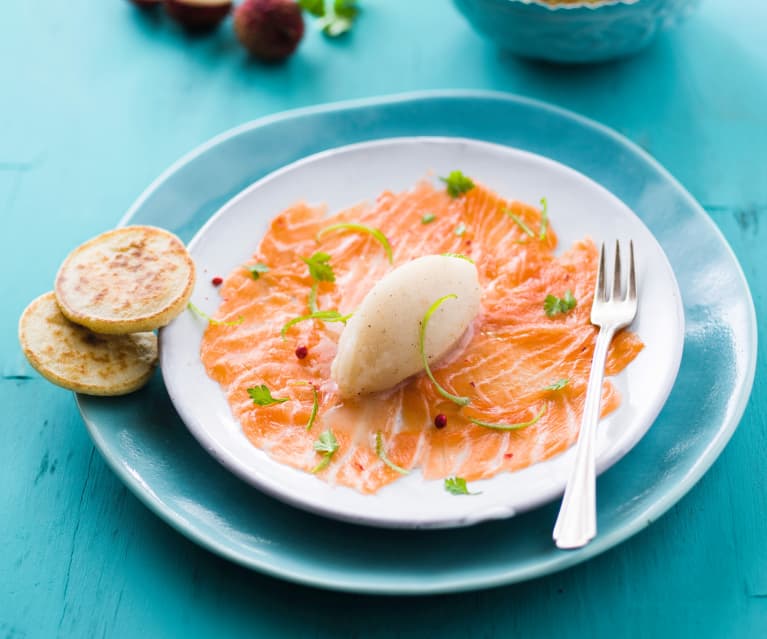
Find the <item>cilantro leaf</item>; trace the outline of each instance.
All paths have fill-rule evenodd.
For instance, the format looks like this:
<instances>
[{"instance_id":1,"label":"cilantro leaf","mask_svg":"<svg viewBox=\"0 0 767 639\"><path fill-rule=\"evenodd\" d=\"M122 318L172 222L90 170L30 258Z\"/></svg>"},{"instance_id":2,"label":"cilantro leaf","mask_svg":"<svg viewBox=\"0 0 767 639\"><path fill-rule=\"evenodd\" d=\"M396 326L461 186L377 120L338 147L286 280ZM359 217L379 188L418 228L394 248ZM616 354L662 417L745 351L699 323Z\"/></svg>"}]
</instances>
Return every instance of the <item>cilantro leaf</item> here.
<instances>
[{"instance_id":1,"label":"cilantro leaf","mask_svg":"<svg viewBox=\"0 0 767 639\"><path fill-rule=\"evenodd\" d=\"M567 378L562 378L544 387L543 386L543 390L552 391L556 391L561 389L568 385L570 380Z\"/></svg>"},{"instance_id":2,"label":"cilantro leaf","mask_svg":"<svg viewBox=\"0 0 767 639\"><path fill-rule=\"evenodd\" d=\"M325 14L325 0L299 0L298 5L299 3L300 7L312 15L316 17L323 17Z\"/></svg>"},{"instance_id":3,"label":"cilantro leaf","mask_svg":"<svg viewBox=\"0 0 767 639\"><path fill-rule=\"evenodd\" d=\"M328 11L327 6L319 21L319 25L323 33L331 37L337 37L350 30L359 11L356 0L335 0Z\"/></svg>"},{"instance_id":4,"label":"cilantro leaf","mask_svg":"<svg viewBox=\"0 0 767 639\"><path fill-rule=\"evenodd\" d=\"M261 274L268 272L270 270L267 265L260 262L252 265L245 265L244 268L250 272L254 280L258 280Z\"/></svg>"},{"instance_id":5,"label":"cilantro leaf","mask_svg":"<svg viewBox=\"0 0 767 639\"><path fill-rule=\"evenodd\" d=\"M436 220L436 216L434 213L428 212L421 217L421 224L426 225L431 223Z\"/></svg>"},{"instance_id":6,"label":"cilantro leaf","mask_svg":"<svg viewBox=\"0 0 767 639\"><path fill-rule=\"evenodd\" d=\"M467 229L466 224L462 222L457 225L457 226L454 232L456 236L460 237L464 235Z\"/></svg>"},{"instance_id":7,"label":"cilantro leaf","mask_svg":"<svg viewBox=\"0 0 767 639\"><path fill-rule=\"evenodd\" d=\"M561 300L552 294L548 294L544 300L544 311L547 316L552 317L560 312L560 306Z\"/></svg>"},{"instance_id":8,"label":"cilantro leaf","mask_svg":"<svg viewBox=\"0 0 767 639\"><path fill-rule=\"evenodd\" d=\"M393 255L391 246L386 236L379 229L367 226L357 223L337 223L324 228L317 233L317 240L319 240L325 235L330 232L350 230L371 235L382 245L390 264L393 263Z\"/></svg>"},{"instance_id":9,"label":"cilantro leaf","mask_svg":"<svg viewBox=\"0 0 767 639\"><path fill-rule=\"evenodd\" d=\"M266 385L262 384L262 385L246 389L248 393L255 405L266 406L283 403L289 401L289 398L274 398L271 394L271 392Z\"/></svg>"},{"instance_id":10,"label":"cilantro leaf","mask_svg":"<svg viewBox=\"0 0 767 639\"><path fill-rule=\"evenodd\" d=\"M547 234L548 222L548 213L547 198L543 197L540 201L542 208L541 219L541 223L539 235L539 239L542 240L546 239Z\"/></svg>"},{"instance_id":11,"label":"cilantro leaf","mask_svg":"<svg viewBox=\"0 0 767 639\"><path fill-rule=\"evenodd\" d=\"M440 177L440 180L446 183L446 189L449 196L453 198L456 198L472 189L475 185L473 181L459 170L455 170L450 172L447 177Z\"/></svg>"},{"instance_id":12,"label":"cilantro leaf","mask_svg":"<svg viewBox=\"0 0 767 639\"><path fill-rule=\"evenodd\" d=\"M376 436L376 454L386 466L399 473L404 475L409 473L410 471L399 466L390 460L387 455L385 450L381 433L377 431Z\"/></svg>"},{"instance_id":13,"label":"cilantro leaf","mask_svg":"<svg viewBox=\"0 0 767 639\"><path fill-rule=\"evenodd\" d=\"M454 495L474 495L481 494L478 492L470 492L468 489L466 479L456 476L444 478L444 487L446 491Z\"/></svg>"},{"instance_id":14,"label":"cilantro leaf","mask_svg":"<svg viewBox=\"0 0 767 639\"><path fill-rule=\"evenodd\" d=\"M214 319L190 301L187 305L187 308L199 317L208 321L210 325L217 326L227 326L231 327L240 325L245 320L241 316L236 320L228 322Z\"/></svg>"},{"instance_id":15,"label":"cilantro leaf","mask_svg":"<svg viewBox=\"0 0 767 639\"><path fill-rule=\"evenodd\" d=\"M494 423L472 418L467 418L470 422L480 426L496 430L505 431L510 431L522 429L535 424L547 412L548 405L544 404L543 408L529 421L511 424L501 423Z\"/></svg>"},{"instance_id":16,"label":"cilantro leaf","mask_svg":"<svg viewBox=\"0 0 767 639\"><path fill-rule=\"evenodd\" d=\"M318 440L314 444L314 450L318 452L333 455L339 447L337 440L331 430L328 429L320 435Z\"/></svg>"},{"instance_id":17,"label":"cilantro leaf","mask_svg":"<svg viewBox=\"0 0 767 639\"><path fill-rule=\"evenodd\" d=\"M326 281L327 282L335 282L335 275L332 267L329 263L331 257L328 253L322 252L315 252L310 258L300 257L307 264L311 277L318 282Z\"/></svg>"},{"instance_id":18,"label":"cilantro leaf","mask_svg":"<svg viewBox=\"0 0 767 639\"><path fill-rule=\"evenodd\" d=\"M311 473L316 473L322 470L328 466L332 457L339 448L338 442L332 431L329 428L325 431L324 431L314 443L314 450L323 455L322 460L312 469Z\"/></svg>"},{"instance_id":19,"label":"cilantro leaf","mask_svg":"<svg viewBox=\"0 0 767 639\"><path fill-rule=\"evenodd\" d=\"M526 223L518 216L511 211L507 209L505 214L512 219L520 228L525 234L531 237L535 237L535 235Z\"/></svg>"},{"instance_id":20,"label":"cilantro leaf","mask_svg":"<svg viewBox=\"0 0 767 639\"><path fill-rule=\"evenodd\" d=\"M470 397L463 397L451 394L438 383L434 377L431 371L425 349L425 339L426 329L430 318L437 310L442 303L449 299L457 299L458 295L450 294L442 297L435 301L430 307L422 319L419 334L419 350L425 372L434 385L439 394L449 400L461 406L467 406L470 402Z\"/></svg>"},{"instance_id":21,"label":"cilantro leaf","mask_svg":"<svg viewBox=\"0 0 767 639\"><path fill-rule=\"evenodd\" d=\"M562 298L559 298L551 294L547 295L544 301L544 311L547 316L551 318L558 314L564 314L572 310L577 304L577 302L573 295L572 291L568 289Z\"/></svg>"},{"instance_id":22,"label":"cilantro leaf","mask_svg":"<svg viewBox=\"0 0 767 639\"><path fill-rule=\"evenodd\" d=\"M339 322L346 323L353 314L343 315L335 310L326 310L322 311L318 311L292 319L283 326L281 330L281 336L283 340L285 340L287 331L293 326L299 322L316 319L328 322Z\"/></svg>"}]
</instances>

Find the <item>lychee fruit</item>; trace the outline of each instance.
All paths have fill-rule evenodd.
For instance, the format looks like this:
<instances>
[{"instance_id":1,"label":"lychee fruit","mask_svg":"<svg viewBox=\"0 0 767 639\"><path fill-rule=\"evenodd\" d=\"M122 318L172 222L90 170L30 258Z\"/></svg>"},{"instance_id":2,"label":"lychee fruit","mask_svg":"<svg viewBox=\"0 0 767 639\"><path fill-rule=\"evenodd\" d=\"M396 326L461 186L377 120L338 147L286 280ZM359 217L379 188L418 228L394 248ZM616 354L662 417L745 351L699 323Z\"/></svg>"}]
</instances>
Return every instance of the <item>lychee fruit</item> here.
<instances>
[{"instance_id":1,"label":"lychee fruit","mask_svg":"<svg viewBox=\"0 0 767 639\"><path fill-rule=\"evenodd\" d=\"M128 0L133 4L137 6L142 9L147 9L157 7L162 4L163 0Z\"/></svg>"},{"instance_id":2,"label":"lychee fruit","mask_svg":"<svg viewBox=\"0 0 767 639\"><path fill-rule=\"evenodd\" d=\"M275 62L285 59L294 52L303 36L304 26L302 11L298 3L293 0L245 0L236 8L234 16L234 26L236 34L241 43L254 57L267 62Z\"/></svg>"},{"instance_id":3,"label":"lychee fruit","mask_svg":"<svg viewBox=\"0 0 767 639\"><path fill-rule=\"evenodd\" d=\"M184 27L190 30L210 30L218 26L229 13L232 7L232 0L165 0L164 5L167 14Z\"/></svg>"}]
</instances>

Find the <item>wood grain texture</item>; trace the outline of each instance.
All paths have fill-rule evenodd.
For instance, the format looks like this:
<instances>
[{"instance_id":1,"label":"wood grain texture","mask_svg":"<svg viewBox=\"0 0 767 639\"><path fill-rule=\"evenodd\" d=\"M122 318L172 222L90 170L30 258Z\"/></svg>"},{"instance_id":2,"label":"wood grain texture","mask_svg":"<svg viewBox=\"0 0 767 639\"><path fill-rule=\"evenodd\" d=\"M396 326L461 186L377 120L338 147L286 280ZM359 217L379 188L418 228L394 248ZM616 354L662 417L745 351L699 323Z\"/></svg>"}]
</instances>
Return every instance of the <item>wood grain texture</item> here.
<instances>
[{"instance_id":1,"label":"wood grain texture","mask_svg":"<svg viewBox=\"0 0 767 639\"><path fill-rule=\"evenodd\" d=\"M767 53L763 38L767 7L761 0L741 0L735 12L730 3L707 2L685 25L660 37L652 47L635 58L594 67L564 68L519 61L496 51L468 29L449 3L370 0L350 37L330 43L311 29L298 54L284 65L267 67L247 61L233 37L229 23L209 37L186 36L159 14L141 14L124 1L70 0L64 4L29 0L4 4L0 28L0 273L4 313L0 317L0 404L4 409L0 448L0 638L229 636L292 637L758 637L767 635L767 491L764 456L767 445L767 349L762 342L753 395L741 425L721 457L688 496L651 527L606 554L570 570L527 583L471 594L418 598L381 598L324 592L283 583L228 563L182 538L129 494L93 449L70 394L45 383L24 361L15 338L17 318L30 299L51 288L58 265L75 244L112 226L146 185L180 155L217 133L255 117L289 108L335 100L430 88L482 88L506 90L549 101L606 123L645 147L681 181L703 205L731 243L752 289L763 336L767 311L764 247L767 239Z\"/></svg>"}]
</instances>

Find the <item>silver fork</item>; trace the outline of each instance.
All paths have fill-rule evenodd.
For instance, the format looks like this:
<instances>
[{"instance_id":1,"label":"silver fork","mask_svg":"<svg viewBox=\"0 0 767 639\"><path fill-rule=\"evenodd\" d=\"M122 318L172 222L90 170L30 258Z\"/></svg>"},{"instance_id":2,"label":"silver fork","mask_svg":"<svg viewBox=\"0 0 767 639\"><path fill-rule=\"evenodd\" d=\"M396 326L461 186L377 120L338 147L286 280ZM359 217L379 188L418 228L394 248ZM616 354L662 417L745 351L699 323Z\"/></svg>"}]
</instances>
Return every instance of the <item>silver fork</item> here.
<instances>
[{"instance_id":1,"label":"silver fork","mask_svg":"<svg viewBox=\"0 0 767 639\"><path fill-rule=\"evenodd\" d=\"M596 534L595 434L599 417L605 364L608 348L616 332L633 321L637 310L637 298L633 243L629 242L629 273L625 296L621 295L621 272L620 243L616 241L615 260L612 293L608 299L607 286L605 280L605 247L601 246L595 294L591 311L591 323L601 328L597 337L580 430L577 442L575 463L568 481L559 513L553 532L553 538L559 548L566 549L580 548L588 543Z\"/></svg>"}]
</instances>

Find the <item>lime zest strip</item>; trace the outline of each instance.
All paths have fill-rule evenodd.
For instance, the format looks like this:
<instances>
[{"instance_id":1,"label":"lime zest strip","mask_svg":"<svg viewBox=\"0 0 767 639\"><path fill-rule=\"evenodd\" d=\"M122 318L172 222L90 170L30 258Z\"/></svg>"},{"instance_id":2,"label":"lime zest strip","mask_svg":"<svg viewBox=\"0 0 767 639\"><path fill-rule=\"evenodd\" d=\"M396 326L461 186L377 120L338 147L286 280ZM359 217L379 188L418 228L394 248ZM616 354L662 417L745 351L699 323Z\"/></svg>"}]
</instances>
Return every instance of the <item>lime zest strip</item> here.
<instances>
[{"instance_id":1,"label":"lime zest strip","mask_svg":"<svg viewBox=\"0 0 767 639\"><path fill-rule=\"evenodd\" d=\"M535 234L530 228L519 216L515 214L510 210L506 209L505 211L506 215L510 217L520 228L524 233L530 237L535 237Z\"/></svg>"},{"instance_id":2,"label":"lime zest strip","mask_svg":"<svg viewBox=\"0 0 767 639\"><path fill-rule=\"evenodd\" d=\"M528 421L514 424L496 423L487 422L472 418L467 418L470 422L480 426L496 430L505 431L512 431L525 428L534 424L546 413L549 404L544 404L543 408L538 413L535 417Z\"/></svg>"},{"instance_id":3,"label":"lime zest strip","mask_svg":"<svg viewBox=\"0 0 767 639\"><path fill-rule=\"evenodd\" d=\"M223 321L214 319L190 301L187 305L187 308L199 317L208 321L210 325L217 326L237 326L243 323L244 319L241 315L238 319L233 321Z\"/></svg>"},{"instance_id":4,"label":"lime zest strip","mask_svg":"<svg viewBox=\"0 0 767 639\"><path fill-rule=\"evenodd\" d=\"M402 475L407 475L410 471L401 467L390 460L386 453L381 433L380 431L376 433L376 445L375 447L377 455L385 465Z\"/></svg>"},{"instance_id":5,"label":"lime zest strip","mask_svg":"<svg viewBox=\"0 0 767 639\"><path fill-rule=\"evenodd\" d=\"M355 231L368 234L375 238L382 246L390 264L393 264L393 254L391 246L387 238L381 230L357 223L338 223L326 227L322 229L317 233L316 238L318 241L324 236L329 233L337 231Z\"/></svg>"},{"instance_id":6,"label":"lime zest strip","mask_svg":"<svg viewBox=\"0 0 767 639\"><path fill-rule=\"evenodd\" d=\"M425 371L427 375L434 385L438 393L445 398L461 406L467 406L470 402L470 397L463 397L451 394L438 383L432 373L429 365L425 350L425 336L426 330L429 320L443 302L449 299L456 299L459 297L455 294L448 294L436 300L427 311L422 320L419 333L419 349Z\"/></svg>"},{"instance_id":7,"label":"lime zest strip","mask_svg":"<svg viewBox=\"0 0 767 639\"><path fill-rule=\"evenodd\" d=\"M306 431L310 431L314 423L317 416L319 405L319 398L317 388L312 384L313 398L313 403L311 412L306 427Z\"/></svg>"},{"instance_id":8,"label":"lime zest strip","mask_svg":"<svg viewBox=\"0 0 767 639\"><path fill-rule=\"evenodd\" d=\"M450 252L441 254L443 256L456 258L465 260L473 264L475 263L474 260L467 256L463 254L457 253L451 253Z\"/></svg>"},{"instance_id":9,"label":"lime zest strip","mask_svg":"<svg viewBox=\"0 0 767 639\"><path fill-rule=\"evenodd\" d=\"M354 314L343 315L339 312L335 310L325 310L311 313L307 315L297 317L287 322L281 329L281 337L285 341L287 332L291 327L300 322L316 319L328 322L341 322L345 324L352 316Z\"/></svg>"},{"instance_id":10,"label":"lime zest strip","mask_svg":"<svg viewBox=\"0 0 767 639\"><path fill-rule=\"evenodd\" d=\"M547 198L543 196L540 201L542 207L541 218L541 223L539 236L539 240L543 240L547 238L548 217L548 213Z\"/></svg>"},{"instance_id":11,"label":"lime zest strip","mask_svg":"<svg viewBox=\"0 0 767 639\"><path fill-rule=\"evenodd\" d=\"M315 281L312 285L308 298L308 307L311 313L315 313L318 312L317 299L318 287L319 283Z\"/></svg>"},{"instance_id":12,"label":"lime zest strip","mask_svg":"<svg viewBox=\"0 0 767 639\"><path fill-rule=\"evenodd\" d=\"M292 384L298 386L311 386L313 393L313 404L309 419L305 428L307 431L311 430L317 416L319 405L319 397L317 389L315 385L309 382L305 381L297 381Z\"/></svg>"}]
</instances>

